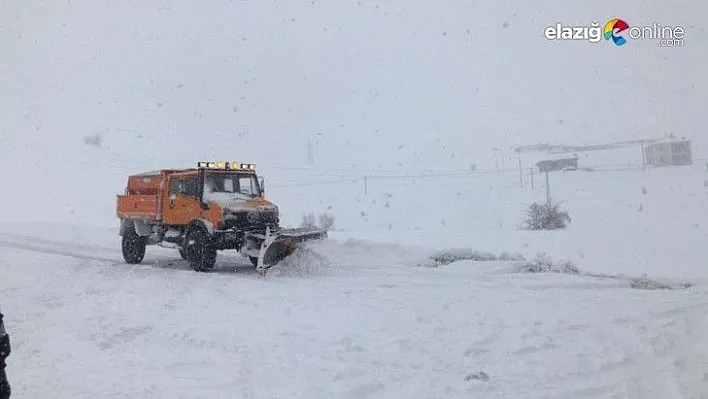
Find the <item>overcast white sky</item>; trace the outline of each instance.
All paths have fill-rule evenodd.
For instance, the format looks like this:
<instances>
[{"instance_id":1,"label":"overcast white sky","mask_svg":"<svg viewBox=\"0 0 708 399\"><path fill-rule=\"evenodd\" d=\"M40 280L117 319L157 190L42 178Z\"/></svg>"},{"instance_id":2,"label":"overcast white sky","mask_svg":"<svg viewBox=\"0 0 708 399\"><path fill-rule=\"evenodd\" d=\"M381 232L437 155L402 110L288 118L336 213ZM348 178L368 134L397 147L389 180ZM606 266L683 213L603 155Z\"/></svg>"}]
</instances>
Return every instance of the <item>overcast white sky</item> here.
<instances>
[{"instance_id":1,"label":"overcast white sky","mask_svg":"<svg viewBox=\"0 0 708 399\"><path fill-rule=\"evenodd\" d=\"M316 141L316 166L323 168L421 168L421 162L441 169L466 168L470 163L493 164L492 147L545 142L588 144L674 134L693 138L695 157L707 157L708 141L705 106L708 102L703 66L708 62L708 37L703 19L708 13L708 5L698 2L597 1L581 3L553 0L540 4L517 1L282 1L100 1L96 2L23 0L0 2L0 155L18 173L2 176L6 182L25 188L28 180L64 191L92 186L98 198L119 191L127 174L159 167L190 166L199 159L237 159L267 166L304 166L308 141ZM662 49L653 41L631 42L620 48L604 40L600 43L549 41L542 36L545 27L552 24L585 25L620 17L633 26L657 22L686 28L685 46ZM86 145L82 138L101 134L101 148ZM29 158L40 158L44 163L31 166L19 164Z\"/></svg>"}]
</instances>

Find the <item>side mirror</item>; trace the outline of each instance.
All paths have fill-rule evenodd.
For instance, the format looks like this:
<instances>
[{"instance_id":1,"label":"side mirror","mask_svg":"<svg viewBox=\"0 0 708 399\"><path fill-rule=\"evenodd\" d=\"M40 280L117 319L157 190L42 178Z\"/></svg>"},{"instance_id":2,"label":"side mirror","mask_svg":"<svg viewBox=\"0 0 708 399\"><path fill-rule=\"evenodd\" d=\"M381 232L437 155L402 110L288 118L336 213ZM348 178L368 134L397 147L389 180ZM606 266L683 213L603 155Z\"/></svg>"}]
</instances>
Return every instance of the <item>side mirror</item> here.
<instances>
[{"instance_id":1,"label":"side mirror","mask_svg":"<svg viewBox=\"0 0 708 399\"><path fill-rule=\"evenodd\" d=\"M264 179L263 177L259 177L258 180L262 195L263 194L265 193L265 186Z\"/></svg>"},{"instance_id":2,"label":"side mirror","mask_svg":"<svg viewBox=\"0 0 708 399\"><path fill-rule=\"evenodd\" d=\"M210 209L210 205L208 203L201 201L200 204L200 208L205 211L209 210Z\"/></svg>"}]
</instances>

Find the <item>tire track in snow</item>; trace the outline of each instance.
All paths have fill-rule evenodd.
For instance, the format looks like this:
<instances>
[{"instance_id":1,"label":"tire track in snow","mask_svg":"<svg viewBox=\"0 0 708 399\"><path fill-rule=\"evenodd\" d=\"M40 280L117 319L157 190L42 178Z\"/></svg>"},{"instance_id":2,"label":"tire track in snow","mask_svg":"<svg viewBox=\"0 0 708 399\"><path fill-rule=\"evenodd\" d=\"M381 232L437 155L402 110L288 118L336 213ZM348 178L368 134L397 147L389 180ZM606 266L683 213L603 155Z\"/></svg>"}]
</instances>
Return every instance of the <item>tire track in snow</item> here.
<instances>
[{"instance_id":1,"label":"tire track in snow","mask_svg":"<svg viewBox=\"0 0 708 399\"><path fill-rule=\"evenodd\" d=\"M99 245L79 244L57 240L52 240L28 236L15 235L0 233L0 247L16 249L39 253L63 256L77 259L107 263L111 266L122 266L126 265L123 259L119 248L111 248ZM166 265L170 265L174 259L163 257L158 257L151 261L144 261L143 264L153 265L162 267Z\"/></svg>"},{"instance_id":2,"label":"tire track in snow","mask_svg":"<svg viewBox=\"0 0 708 399\"><path fill-rule=\"evenodd\" d=\"M73 242L58 240L53 240L34 236L14 234L4 233L0 233L0 239L4 238L6 240L13 241L28 241L54 246L59 245L70 246L74 248L94 251L99 249L111 252L115 252L117 248L94 244L84 244Z\"/></svg>"},{"instance_id":3,"label":"tire track in snow","mask_svg":"<svg viewBox=\"0 0 708 399\"><path fill-rule=\"evenodd\" d=\"M111 266L132 266L126 264L122 257L119 246L115 248L100 245L80 244L57 240L51 240L37 237L0 233L0 247L10 248L39 253L64 256L77 259L107 263ZM248 260L228 255L222 254L215 268L212 273L242 274L246 271L250 274L255 274L255 269L251 270L251 265ZM191 270L186 263L177 254L173 257L156 254L150 254L150 247L148 247L148 253L145 260L140 264L163 268L173 268L177 270ZM156 247L161 250L166 248ZM188 266L179 267L183 264Z\"/></svg>"},{"instance_id":4,"label":"tire track in snow","mask_svg":"<svg viewBox=\"0 0 708 399\"><path fill-rule=\"evenodd\" d=\"M119 257L113 258L82 253L65 249L55 248L51 247L61 245L66 247L66 243L57 242L52 245L44 245L25 242L20 242L4 239L0 239L0 247L4 247L9 248L25 250L42 253L58 255L79 259L91 260L104 262L119 263L123 263Z\"/></svg>"},{"instance_id":5,"label":"tire track in snow","mask_svg":"<svg viewBox=\"0 0 708 399\"><path fill-rule=\"evenodd\" d=\"M653 331L661 331L661 334L653 334L650 343L655 352L670 362L681 391L685 398L708 398L708 354L708 347L705 343L705 335L708 330L708 305L699 299L699 303L686 306L680 306L656 314L657 319L652 321L652 325L648 326Z\"/></svg>"},{"instance_id":6,"label":"tire track in snow","mask_svg":"<svg viewBox=\"0 0 708 399\"><path fill-rule=\"evenodd\" d=\"M610 397L705 398L708 391L708 374L704 371L708 361L708 346L704 345L702 337L708 326L708 318L698 308L706 309L706 305L677 305L670 309L608 320L607 331L595 336L594 342L603 342L597 351L604 354L601 363L577 375L565 376L555 382L568 397L602 396ZM590 325L572 327L579 334L590 334ZM701 328L691 329L701 322ZM598 360L587 357L587 361Z\"/></svg>"}]
</instances>

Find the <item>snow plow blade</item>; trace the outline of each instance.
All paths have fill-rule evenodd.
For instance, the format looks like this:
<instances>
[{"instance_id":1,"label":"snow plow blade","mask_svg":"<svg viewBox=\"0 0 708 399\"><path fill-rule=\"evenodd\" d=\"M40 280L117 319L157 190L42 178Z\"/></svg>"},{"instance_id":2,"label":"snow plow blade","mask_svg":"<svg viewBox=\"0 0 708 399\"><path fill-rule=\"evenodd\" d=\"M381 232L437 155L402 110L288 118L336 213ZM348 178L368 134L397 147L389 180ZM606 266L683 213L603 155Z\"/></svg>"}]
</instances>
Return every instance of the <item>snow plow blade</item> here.
<instances>
[{"instance_id":1,"label":"snow plow blade","mask_svg":"<svg viewBox=\"0 0 708 399\"><path fill-rule=\"evenodd\" d=\"M315 240L326 238L327 234L326 230L315 228L298 228L294 229L287 229L281 230L274 234L267 231L262 243L259 255L257 268L259 273L263 273L269 268L275 265L294 252L298 245L305 242Z\"/></svg>"}]
</instances>

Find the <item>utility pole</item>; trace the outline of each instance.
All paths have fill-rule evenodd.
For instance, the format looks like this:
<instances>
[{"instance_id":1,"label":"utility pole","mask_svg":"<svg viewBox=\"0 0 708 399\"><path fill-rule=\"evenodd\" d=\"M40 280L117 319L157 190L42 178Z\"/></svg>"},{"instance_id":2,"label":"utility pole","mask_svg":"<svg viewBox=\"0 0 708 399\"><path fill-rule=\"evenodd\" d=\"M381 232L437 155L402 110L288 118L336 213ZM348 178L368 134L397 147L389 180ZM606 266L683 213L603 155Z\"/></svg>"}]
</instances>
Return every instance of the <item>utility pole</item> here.
<instances>
[{"instance_id":1,"label":"utility pole","mask_svg":"<svg viewBox=\"0 0 708 399\"><path fill-rule=\"evenodd\" d=\"M366 194L368 197L368 178L365 174L364 179L365 196Z\"/></svg>"},{"instance_id":2,"label":"utility pole","mask_svg":"<svg viewBox=\"0 0 708 399\"><path fill-rule=\"evenodd\" d=\"M530 174L531 184L531 188L534 189L534 168L532 167L530 167Z\"/></svg>"},{"instance_id":3,"label":"utility pole","mask_svg":"<svg viewBox=\"0 0 708 399\"><path fill-rule=\"evenodd\" d=\"M549 174L548 170L545 171L546 187L546 197L547 203L551 204L551 195L549 178Z\"/></svg>"},{"instance_id":4,"label":"utility pole","mask_svg":"<svg viewBox=\"0 0 708 399\"><path fill-rule=\"evenodd\" d=\"M518 159L519 176L520 180L520 187L523 188L523 176L522 169L521 156L519 152Z\"/></svg>"},{"instance_id":5,"label":"utility pole","mask_svg":"<svg viewBox=\"0 0 708 399\"><path fill-rule=\"evenodd\" d=\"M646 171L646 164L645 153L644 144L643 140L640 141L641 145L642 158L643 166L643 171Z\"/></svg>"},{"instance_id":6,"label":"utility pole","mask_svg":"<svg viewBox=\"0 0 708 399\"><path fill-rule=\"evenodd\" d=\"M313 145L312 141L309 141L308 144L308 156L307 161L308 165L313 165L314 161L314 152Z\"/></svg>"}]
</instances>

